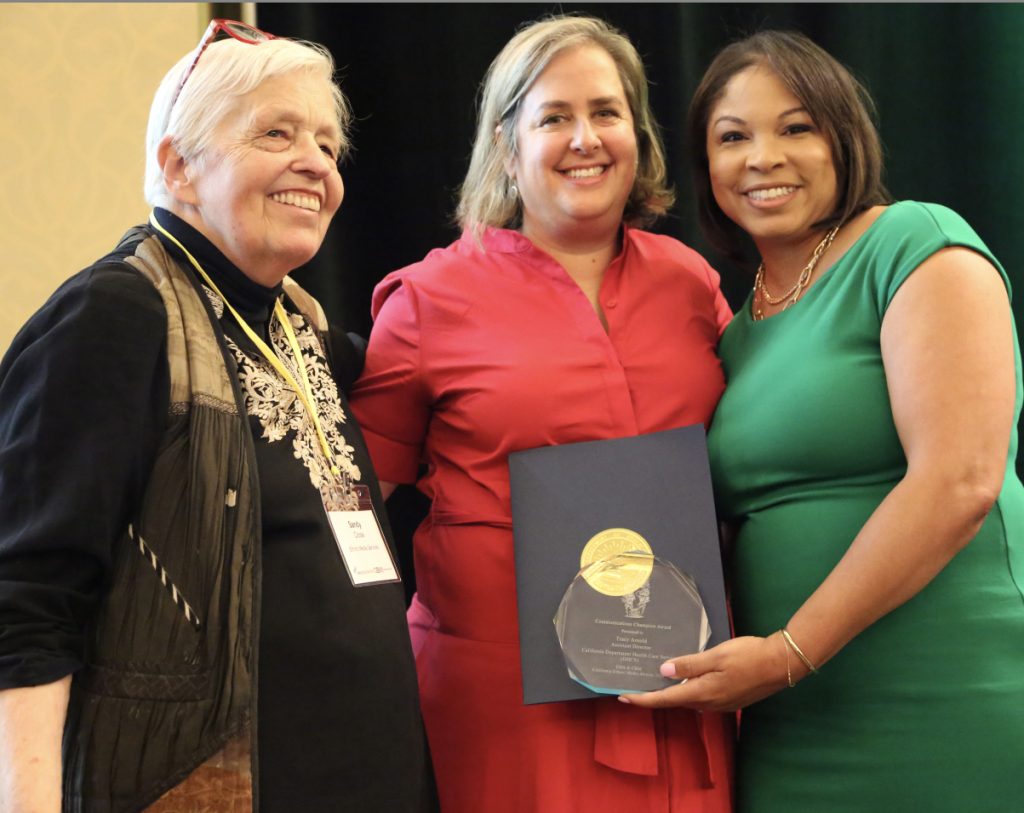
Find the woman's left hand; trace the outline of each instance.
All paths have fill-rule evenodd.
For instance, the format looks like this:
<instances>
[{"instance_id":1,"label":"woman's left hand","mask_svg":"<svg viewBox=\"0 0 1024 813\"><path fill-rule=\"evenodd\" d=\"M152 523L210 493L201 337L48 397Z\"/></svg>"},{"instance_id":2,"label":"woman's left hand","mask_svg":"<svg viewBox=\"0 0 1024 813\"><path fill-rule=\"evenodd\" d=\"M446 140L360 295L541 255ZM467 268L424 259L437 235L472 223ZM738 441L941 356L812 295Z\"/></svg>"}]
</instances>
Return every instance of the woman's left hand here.
<instances>
[{"instance_id":1,"label":"woman's left hand","mask_svg":"<svg viewBox=\"0 0 1024 813\"><path fill-rule=\"evenodd\" d=\"M650 708L658 708L682 706L698 710L731 711L747 706L786 687L789 674L794 680L805 675L806 669L797 658L792 658L787 672L786 646L779 632L765 638L749 636L729 640L702 653L680 657L666 662L662 669L662 675L682 680L680 684L658 691L641 694L622 695L618 699L627 704ZM674 666L674 674L667 669Z\"/></svg>"}]
</instances>

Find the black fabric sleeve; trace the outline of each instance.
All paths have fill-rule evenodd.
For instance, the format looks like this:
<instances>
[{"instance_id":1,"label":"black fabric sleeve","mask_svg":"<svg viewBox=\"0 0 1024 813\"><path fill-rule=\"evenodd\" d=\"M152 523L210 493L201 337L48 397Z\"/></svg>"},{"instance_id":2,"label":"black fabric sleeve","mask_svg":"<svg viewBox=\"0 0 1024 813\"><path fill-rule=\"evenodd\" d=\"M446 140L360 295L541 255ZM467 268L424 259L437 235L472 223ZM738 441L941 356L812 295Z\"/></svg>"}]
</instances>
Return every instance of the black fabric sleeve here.
<instances>
[{"instance_id":1,"label":"black fabric sleeve","mask_svg":"<svg viewBox=\"0 0 1024 813\"><path fill-rule=\"evenodd\" d=\"M346 332L339 326L332 324L329 327L329 346L327 350L328 359L332 372L341 392L347 397L362 371L365 361L367 341L354 332Z\"/></svg>"},{"instance_id":2,"label":"black fabric sleeve","mask_svg":"<svg viewBox=\"0 0 1024 813\"><path fill-rule=\"evenodd\" d=\"M166 314L160 295L147 279L125 265L102 265L79 273L62 286L18 333L0 366L0 688L48 683L73 671L82 664L85 627L101 595L109 571L113 542L122 534L139 501L162 434L169 397L169 375L166 356Z\"/></svg>"}]
</instances>

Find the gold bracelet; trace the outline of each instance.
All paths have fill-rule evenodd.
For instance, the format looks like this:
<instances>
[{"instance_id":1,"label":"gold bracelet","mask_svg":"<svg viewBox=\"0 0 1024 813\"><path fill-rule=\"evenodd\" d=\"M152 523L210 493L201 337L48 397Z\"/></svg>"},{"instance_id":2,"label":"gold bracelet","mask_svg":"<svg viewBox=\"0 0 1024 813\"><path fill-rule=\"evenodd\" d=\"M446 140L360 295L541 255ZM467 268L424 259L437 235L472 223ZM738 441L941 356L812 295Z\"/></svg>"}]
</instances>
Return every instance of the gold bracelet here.
<instances>
[{"instance_id":1,"label":"gold bracelet","mask_svg":"<svg viewBox=\"0 0 1024 813\"><path fill-rule=\"evenodd\" d=\"M781 630L784 640L795 653L812 674L817 674L818 670L806 655L802 651L795 642L787 629L784 626Z\"/></svg>"},{"instance_id":2,"label":"gold bracelet","mask_svg":"<svg viewBox=\"0 0 1024 813\"><path fill-rule=\"evenodd\" d=\"M790 663L790 654L788 646L783 638L784 649L786 658L787 681L789 688L795 688L796 684L793 682Z\"/></svg>"}]
</instances>

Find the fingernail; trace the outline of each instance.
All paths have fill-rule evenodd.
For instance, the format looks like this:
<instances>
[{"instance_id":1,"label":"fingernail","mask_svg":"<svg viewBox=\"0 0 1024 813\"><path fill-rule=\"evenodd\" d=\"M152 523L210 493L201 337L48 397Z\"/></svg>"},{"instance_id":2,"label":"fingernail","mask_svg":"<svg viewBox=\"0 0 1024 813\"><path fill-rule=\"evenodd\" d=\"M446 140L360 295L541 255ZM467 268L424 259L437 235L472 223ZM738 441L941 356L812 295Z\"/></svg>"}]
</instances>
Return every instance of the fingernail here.
<instances>
[{"instance_id":1,"label":"fingernail","mask_svg":"<svg viewBox=\"0 0 1024 813\"><path fill-rule=\"evenodd\" d=\"M662 664L659 671L662 676L668 678L675 677L676 672L674 664L670 662L667 662Z\"/></svg>"},{"instance_id":2,"label":"fingernail","mask_svg":"<svg viewBox=\"0 0 1024 813\"><path fill-rule=\"evenodd\" d=\"M627 696L623 695L619 695L617 699L621 702L625 704L631 704L630 700Z\"/></svg>"}]
</instances>

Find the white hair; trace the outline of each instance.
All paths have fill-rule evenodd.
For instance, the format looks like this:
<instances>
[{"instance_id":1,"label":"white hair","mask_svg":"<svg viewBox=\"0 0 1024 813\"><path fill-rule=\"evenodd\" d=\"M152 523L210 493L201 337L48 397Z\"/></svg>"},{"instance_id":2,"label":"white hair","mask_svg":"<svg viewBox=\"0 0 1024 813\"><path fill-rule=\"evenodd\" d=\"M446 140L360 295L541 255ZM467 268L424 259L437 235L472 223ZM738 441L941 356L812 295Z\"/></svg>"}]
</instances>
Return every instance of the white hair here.
<instances>
[{"instance_id":1,"label":"white hair","mask_svg":"<svg viewBox=\"0 0 1024 813\"><path fill-rule=\"evenodd\" d=\"M150 205L168 205L169 197L157 156L159 144L170 133L176 148L186 160L198 160L209 146L217 126L232 110L238 99L256 88L267 79L297 71L305 71L324 79L329 85L341 136L341 156L349 146L347 131L351 115L347 101L334 79L334 62L329 52L318 44L281 38L249 44L232 39L217 41L206 48L176 100L174 96L184 74L195 58L195 49L182 57L163 78L152 102L146 136L146 168L144 190L145 198Z\"/></svg>"}]
</instances>

